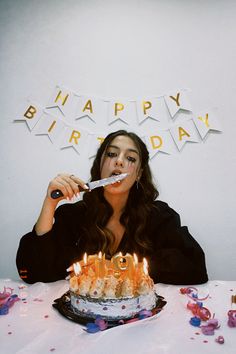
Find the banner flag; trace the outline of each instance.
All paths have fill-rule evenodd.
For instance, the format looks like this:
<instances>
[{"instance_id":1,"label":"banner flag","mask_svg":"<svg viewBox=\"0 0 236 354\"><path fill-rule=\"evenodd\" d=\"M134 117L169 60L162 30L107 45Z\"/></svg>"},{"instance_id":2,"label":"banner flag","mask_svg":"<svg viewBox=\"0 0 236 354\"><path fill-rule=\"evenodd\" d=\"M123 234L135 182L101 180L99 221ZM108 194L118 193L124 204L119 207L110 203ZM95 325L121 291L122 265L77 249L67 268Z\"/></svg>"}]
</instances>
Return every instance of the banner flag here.
<instances>
[{"instance_id":1,"label":"banner flag","mask_svg":"<svg viewBox=\"0 0 236 354\"><path fill-rule=\"evenodd\" d=\"M216 115L213 111L207 110L206 110L198 113L193 119L195 125L202 139L204 139L209 132L212 131L221 131L221 126Z\"/></svg>"},{"instance_id":2,"label":"banner flag","mask_svg":"<svg viewBox=\"0 0 236 354\"><path fill-rule=\"evenodd\" d=\"M75 95L76 99L76 103L75 118L77 120L84 117L88 117L95 123L99 122L99 118L102 117L102 118L105 116L106 112L105 102L100 99L94 98L96 97L83 96Z\"/></svg>"},{"instance_id":3,"label":"banner flag","mask_svg":"<svg viewBox=\"0 0 236 354\"><path fill-rule=\"evenodd\" d=\"M160 109L162 100L159 98L148 98L138 101L136 101L136 105L138 120L139 124L140 124L145 120L149 118L154 120L159 121L161 120L161 111Z\"/></svg>"},{"instance_id":4,"label":"banner flag","mask_svg":"<svg viewBox=\"0 0 236 354\"><path fill-rule=\"evenodd\" d=\"M182 90L177 91L170 93L172 94L166 95L164 97L165 101L170 113L170 114L173 119L175 115L179 110L192 111L191 105L188 98L186 91Z\"/></svg>"},{"instance_id":5,"label":"banner flag","mask_svg":"<svg viewBox=\"0 0 236 354\"><path fill-rule=\"evenodd\" d=\"M169 129L172 137L177 146L180 152L181 148L182 149L186 142L199 142L197 137L197 133L194 125L192 119L187 121L186 121L174 126Z\"/></svg>"},{"instance_id":6,"label":"banner flag","mask_svg":"<svg viewBox=\"0 0 236 354\"><path fill-rule=\"evenodd\" d=\"M108 133L104 131L103 132L97 133L89 133L89 142L88 146L89 146L88 154L88 158L91 158L95 156L99 147L105 138Z\"/></svg>"},{"instance_id":7,"label":"banner flag","mask_svg":"<svg viewBox=\"0 0 236 354\"><path fill-rule=\"evenodd\" d=\"M150 134L145 136L145 141L147 145L148 151L149 149L150 159L152 159L158 152L162 152L170 155L173 150L172 148L173 142L170 134L168 131L160 130L155 130Z\"/></svg>"},{"instance_id":8,"label":"banner flag","mask_svg":"<svg viewBox=\"0 0 236 354\"><path fill-rule=\"evenodd\" d=\"M71 126L65 126L65 127L62 138L60 142L60 148L62 149L66 148L73 147L75 151L79 154L81 154L82 149L85 148L87 139L89 133L86 130L82 129L75 128Z\"/></svg>"},{"instance_id":9,"label":"banner flag","mask_svg":"<svg viewBox=\"0 0 236 354\"><path fill-rule=\"evenodd\" d=\"M37 125L35 132L35 135L47 135L53 144L54 143L58 140L58 138L64 129L65 128L65 124L62 120L51 115L46 113L43 113L39 122Z\"/></svg>"},{"instance_id":10,"label":"banner flag","mask_svg":"<svg viewBox=\"0 0 236 354\"><path fill-rule=\"evenodd\" d=\"M43 113L43 108L38 104L36 102L27 100L24 104L19 115L19 118L16 118L15 121L24 121L28 124L27 125L31 132L32 131L40 119Z\"/></svg>"},{"instance_id":11,"label":"banner flag","mask_svg":"<svg viewBox=\"0 0 236 354\"><path fill-rule=\"evenodd\" d=\"M129 120L131 104L128 100L113 99L109 101L108 108L108 123L109 125L119 120L127 124L130 124Z\"/></svg>"},{"instance_id":12,"label":"banner flag","mask_svg":"<svg viewBox=\"0 0 236 354\"><path fill-rule=\"evenodd\" d=\"M196 114L192 109L188 96L187 89L180 89L172 90L167 94L151 96L144 95L135 100L126 98L101 98L90 95L79 94L67 89L63 86L57 84L46 106L39 105L34 99L30 99L23 101L18 111L17 118L13 121L25 121L30 131L37 135L47 135L52 143L57 145L61 149L72 147L79 154L85 151L88 158L94 157L101 143L109 132L118 128L123 129L125 123L130 131L134 131L138 130L147 146L151 159L159 153L172 154L177 148L179 153L187 142L202 142L211 131L217 131L221 132L221 125L215 113L210 110L202 110ZM93 122L85 122L95 126L95 129L85 128L78 127L78 119L87 118ZM178 116L178 124L173 122L176 114L180 111L184 111L180 113L192 112L187 117L182 114ZM74 122L70 122L73 118Z\"/></svg>"},{"instance_id":13,"label":"banner flag","mask_svg":"<svg viewBox=\"0 0 236 354\"><path fill-rule=\"evenodd\" d=\"M53 113L58 115L58 111L59 112L64 116L69 116L72 114L74 107L75 102L74 97L74 93L69 90L64 88L60 86L56 86L53 93L46 106L46 109L52 111Z\"/></svg>"}]
</instances>

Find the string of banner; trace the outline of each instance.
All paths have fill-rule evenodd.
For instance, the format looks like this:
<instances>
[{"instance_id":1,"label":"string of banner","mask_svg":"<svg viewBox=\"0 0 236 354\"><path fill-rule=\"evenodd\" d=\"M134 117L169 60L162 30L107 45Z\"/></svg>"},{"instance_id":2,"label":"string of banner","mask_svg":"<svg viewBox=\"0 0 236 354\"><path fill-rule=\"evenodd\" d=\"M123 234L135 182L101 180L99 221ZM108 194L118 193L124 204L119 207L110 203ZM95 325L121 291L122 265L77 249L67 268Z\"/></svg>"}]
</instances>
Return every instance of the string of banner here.
<instances>
[{"instance_id":1,"label":"string of banner","mask_svg":"<svg viewBox=\"0 0 236 354\"><path fill-rule=\"evenodd\" d=\"M46 106L41 105L32 100L27 100L23 103L19 113L14 121L25 121L30 131L37 135L47 135L52 143L57 145L61 149L71 147L80 155L86 149L89 158L94 157L99 146L115 122L120 122L131 130L139 133L146 144L150 154L151 159L160 152L168 154L173 153L173 146L177 147L177 151L181 151L184 145L188 142L193 142L198 143L204 140L209 133L216 131L221 132L221 128L220 123L215 113L211 110L202 110L197 113L193 112L187 90L183 89L176 90L164 95L156 97L146 97L143 99L132 100L122 99L103 99L86 95L80 95L66 89L62 86L56 86ZM79 124L79 120L86 117L91 120L95 125L100 126L101 120L107 119L106 124L107 129L97 132L83 127ZM142 134L142 128L145 121L152 121L152 125L150 129ZM177 115L186 112L186 117L179 122L175 123ZM131 117L136 118L133 124ZM131 123L132 129L129 128Z\"/></svg>"}]
</instances>

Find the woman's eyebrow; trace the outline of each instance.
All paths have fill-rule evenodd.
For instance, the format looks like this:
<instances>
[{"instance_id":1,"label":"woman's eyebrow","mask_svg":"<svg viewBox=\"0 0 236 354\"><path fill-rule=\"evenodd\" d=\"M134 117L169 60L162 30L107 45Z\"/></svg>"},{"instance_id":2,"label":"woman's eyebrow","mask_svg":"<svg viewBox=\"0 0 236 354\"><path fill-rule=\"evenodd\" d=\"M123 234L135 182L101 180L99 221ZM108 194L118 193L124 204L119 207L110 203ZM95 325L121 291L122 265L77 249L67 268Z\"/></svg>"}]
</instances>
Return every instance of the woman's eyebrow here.
<instances>
[{"instance_id":1,"label":"woman's eyebrow","mask_svg":"<svg viewBox=\"0 0 236 354\"><path fill-rule=\"evenodd\" d=\"M127 151L137 153L135 154L139 155L138 151L135 149L130 148L128 149L127 150ZM108 148L112 147L110 148L114 148L118 150L119 150L121 149L117 146L115 145L112 145L112 144L108 146Z\"/></svg>"}]
</instances>

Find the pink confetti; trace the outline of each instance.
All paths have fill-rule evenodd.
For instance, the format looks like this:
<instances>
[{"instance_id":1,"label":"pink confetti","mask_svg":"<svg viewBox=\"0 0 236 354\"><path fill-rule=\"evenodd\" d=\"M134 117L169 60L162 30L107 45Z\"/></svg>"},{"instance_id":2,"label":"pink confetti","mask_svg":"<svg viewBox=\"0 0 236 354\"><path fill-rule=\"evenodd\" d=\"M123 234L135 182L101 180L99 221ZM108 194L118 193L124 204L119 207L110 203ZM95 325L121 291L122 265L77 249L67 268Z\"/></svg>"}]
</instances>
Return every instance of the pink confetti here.
<instances>
[{"instance_id":1,"label":"pink confetti","mask_svg":"<svg viewBox=\"0 0 236 354\"><path fill-rule=\"evenodd\" d=\"M23 289L27 287L23 285L24 286L18 286L18 289L22 290Z\"/></svg>"}]
</instances>

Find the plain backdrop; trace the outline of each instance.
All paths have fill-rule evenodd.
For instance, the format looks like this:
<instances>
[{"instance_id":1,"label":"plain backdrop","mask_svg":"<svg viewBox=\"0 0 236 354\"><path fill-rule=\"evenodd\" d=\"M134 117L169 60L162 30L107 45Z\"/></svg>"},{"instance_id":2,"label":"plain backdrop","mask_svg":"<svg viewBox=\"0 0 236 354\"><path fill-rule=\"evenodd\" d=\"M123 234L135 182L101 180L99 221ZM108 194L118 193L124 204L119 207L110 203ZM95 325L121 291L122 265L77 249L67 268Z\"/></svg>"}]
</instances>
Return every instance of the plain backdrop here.
<instances>
[{"instance_id":1,"label":"plain backdrop","mask_svg":"<svg viewBox=\"0 0 236 354\"><path fill-rule=\"evenodd\" d=\"M19 107L29 96L42 104L46 103L58 83L76 92L87 95L108 98L124 97L131 98L161 94L176 88L189 88L191 103L196 110L208 108L214 109L222 124L222 133L210 133L205 140L196 144L187 144L179 154L178 150L171 155L159 154L151 160L151 167L162 199L181 214L182 224L188 226L191 233L205 250L208 270L210 279L235 280L236 259L235 255L236 239L235 211L236 183L235 173L236 163L236 99L236 73L235 69L236 57L236 2L228 0L195 0L114 0L40 0L0 0L0 31L1 35L0 60L0 103L1 117L0 121L1 163L0 186L1 190L0 231L0 277L18 279L15 263L15 257L20 237L31 230L38 216L48 183L59 172L75 173L87 181L92 161L70 149L61 150L51 143L47 136L37 136L29 130L24 122L13 122L19 112ZM80 122L89 129L100 130L107 124L102 116L98 126L86 119ZM114 130L125 127L122 123L114 123ZM129 131L133 128L125 126Z\"/></svg>"}]
</instances>

